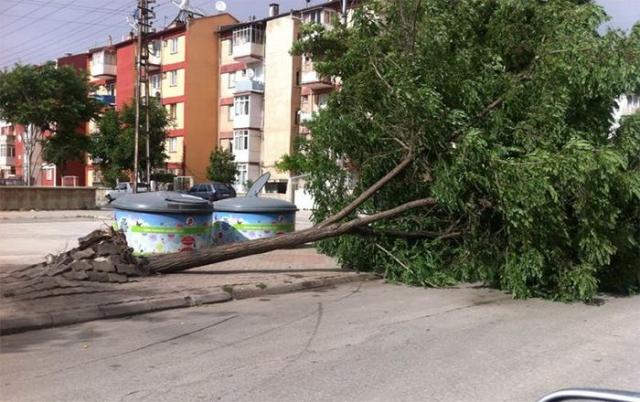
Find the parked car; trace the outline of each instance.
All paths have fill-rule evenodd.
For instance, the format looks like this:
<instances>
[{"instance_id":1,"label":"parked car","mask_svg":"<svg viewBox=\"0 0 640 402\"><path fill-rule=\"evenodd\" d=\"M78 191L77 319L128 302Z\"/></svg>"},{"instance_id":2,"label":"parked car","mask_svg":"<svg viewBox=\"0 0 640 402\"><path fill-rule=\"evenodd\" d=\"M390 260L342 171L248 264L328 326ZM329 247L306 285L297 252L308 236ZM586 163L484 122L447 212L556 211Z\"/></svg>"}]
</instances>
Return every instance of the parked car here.
<instances>
[{"instance_id":1,"label":"parked car","mask_svg":"<svg viewBox=\"0 0 640 402\"><path fill-rule=\"evenodd\" d=\"M133 185L129 182L120 182L111 190L109 190L105 196L108 202L110 203L116 199L124 194L133 193ZM144 183L138 183L137 188L138 192L149 192L149 186Z\"/></svg>"},{"instance_id":2,"label":"parked car","mask_svg":"<svg viewBox=\"0 0 640 402\"><path fill-rule=\"evenodd\" d=\"M228 184L217 182L210 182L206 183L197 184L191 187L187 193L191 195L196 196L211 201L217 201L223 199L236 197L236 193L232 186Z\"/></svg>"}]
</instances>

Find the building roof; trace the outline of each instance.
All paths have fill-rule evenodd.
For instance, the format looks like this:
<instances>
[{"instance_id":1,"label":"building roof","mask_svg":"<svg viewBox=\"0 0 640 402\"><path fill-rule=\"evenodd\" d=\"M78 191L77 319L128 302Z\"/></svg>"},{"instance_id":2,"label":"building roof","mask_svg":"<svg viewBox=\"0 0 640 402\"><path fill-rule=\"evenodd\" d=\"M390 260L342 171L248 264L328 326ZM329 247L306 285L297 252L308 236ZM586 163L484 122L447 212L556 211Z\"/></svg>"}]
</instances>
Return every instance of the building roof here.
<instances>
[{"instance_id":1,"label":"building roof","mask_svg":"<svg viewBox=\"0 0 640 402\"><path fill-rule=\"evenodd\" d=\"M277 15L249 21L242 22L235 24L222 26L219 28L219 32L224 32L232 30L238 28L246 26L259 25L263 25L268 21L287 16L311 11L318 9L327 8L334 8L341 5L341 0L333 0L327 2L318 4L304 8L298 9L292 9L284 13L280 13ZM353 0L346 0L350 3L353 3Z\"/></svg>"}]
</instances>

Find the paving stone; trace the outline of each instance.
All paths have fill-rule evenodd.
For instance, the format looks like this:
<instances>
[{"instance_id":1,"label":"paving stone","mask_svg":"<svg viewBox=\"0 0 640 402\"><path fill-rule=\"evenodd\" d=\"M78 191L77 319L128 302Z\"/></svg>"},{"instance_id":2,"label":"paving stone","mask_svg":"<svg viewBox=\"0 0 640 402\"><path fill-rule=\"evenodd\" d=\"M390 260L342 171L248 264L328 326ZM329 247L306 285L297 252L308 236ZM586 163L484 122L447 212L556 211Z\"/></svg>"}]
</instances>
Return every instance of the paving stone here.
<instances>
[{"instance_id":1,"label":"paving stone","mask_svg":"<svg viewBox=\"0 0 640 402\"><path fill-rule=\"evenodd\" d=\"M79 261L75 261L69 266L71 267L73 271L85 271L90 270L92 269L92 265L88 262L85 260L81 260Z\"/></svg>"},{"instance_id":2,"label":"paving stone","mask_svg":"<svg viewBox=\"0 0 640 402\"><path fill-rule=\"evenodd\" d=\"M64 277L70 280L85 280L89 278L89 277L85 271L74 271L63 274L63 278Z\"/></svg>"},{"instance_id":3,"label":"paving stone","mask_svg":"<svg viewBox=\"0 0 640 402\"><path fill-rule=\"evenodd\" d=\"M107 259L103 261L93 261L93 268L95 271L104 272L116 272L116 266L111 260Z\"/></svg>"},{"instance_id":4,"label":"paving stone","mask_svg":"<svg viewBox=\"0 0 640 402\"><path fill-rule=\"evenodd\" d=\"M122 250L121 249L121 248L114 244L109 242L105 242L98 245L96 249L98 255L102 256L106 256L116 254L120 254Z\"/></svg>"},{"instance_id":5,"label":"paving stone","mask_svg":"<svg viewBox=\"0 0 640 402\"><path fill-rule=\"evenodd\" d=\"M137 269L135 265L131 264L116 264L116 268L117 272L122 274L129 275L137 275L139 274Z\"/></svg>"},{"instance_id":6,"label":"paving stone","mask_svg":"<svg viewBox=\"0 0 640 402\"><path fill-rule=\"evenodd\" d=\"M127 276L122 274L110 273L107 274L109 282L112 282L123 283L127 282Z\"/></svg>"},{"instance_id":7,"label":"paving stone","mask_svg":"<svg viewBox=\"0 0 640 402\"><path fill-rule=\"evenodd\" d=\"M74 260L73 259L70 254L70 252L66 252L57 256L55 260L55 263L69 264L70 263Z\"/></svg>"},{"instance_id":8,"label":"paving stone","mask_svg":"<svg viewBox=\"0 0 640 402\"><path fill-rule=\"evenodd\" d=\"M87 274L90 281L103 282L108 282L108 276L106 272L105 272L86 271Z\"/></svg>"},{"instance_id":9,"label":"paving stone","mask_svg":"<svg viewBox=\"0 0 640 402\"><path fill-rule=\"evenodd\" d=\"M58 264L49 268L47 274L50 276L54 276L59 275L71 270L71 265L63 264Z\"/></svg>"},{"instance_id":10,"label":"paving stone","mask_svg":"<svg viewBox=\"0 0 640 402\"><path fill-rule=\"evenodd\" d=\"M79 260L86 259L93 257L96 253L93 249L89 248L86 248L86 249L74 252L71 257L75 260Z\"/></svg>"}]
</instances>

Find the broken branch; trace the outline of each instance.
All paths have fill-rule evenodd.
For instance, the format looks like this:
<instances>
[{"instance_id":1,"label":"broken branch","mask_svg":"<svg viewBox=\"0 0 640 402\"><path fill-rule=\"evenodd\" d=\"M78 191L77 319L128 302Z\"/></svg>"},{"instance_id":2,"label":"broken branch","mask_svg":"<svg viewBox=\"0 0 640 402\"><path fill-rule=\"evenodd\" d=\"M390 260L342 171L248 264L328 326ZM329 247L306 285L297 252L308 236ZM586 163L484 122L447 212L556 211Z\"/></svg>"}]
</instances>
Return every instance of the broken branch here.
<instances>
[{"instance_id":1,"label":"broken branch","mask_svg":"<svg viewBox=\"0 0 640 402\"><path fill-rule=\"evenodd\" d=\"M241 257L263 253L278 249L294 247L301 244L338 236L348 233L360 226L364 226L380 220L394 217L408 210L415 208L436 205L436 200L432 198L426 198L405 203L397 207L370 215L359 217L344 223L336 223L321 227L316 226L308 229L271 238L248 241L201 249L186 253L176 253L152 256L148 260L148 267L152 272L161 273L177 272L201 266Z\"/></svg>"}]
</instances>

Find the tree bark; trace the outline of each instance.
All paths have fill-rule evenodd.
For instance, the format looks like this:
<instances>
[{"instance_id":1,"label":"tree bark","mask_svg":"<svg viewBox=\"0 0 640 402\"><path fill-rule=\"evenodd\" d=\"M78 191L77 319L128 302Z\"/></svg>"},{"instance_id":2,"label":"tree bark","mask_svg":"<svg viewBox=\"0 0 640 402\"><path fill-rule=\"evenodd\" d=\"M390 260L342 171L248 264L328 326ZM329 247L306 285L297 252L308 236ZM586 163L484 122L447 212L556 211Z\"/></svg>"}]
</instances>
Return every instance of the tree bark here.
<instances>
[{"instance_id":1,"label":"tree bark","mask_svg":"<svg viewBox=\"0 0 640 402\"><path fill-rule=\"evenodd\" d=\"M324 227L340 221L346 217L369 198L376 192L411 164L414 158L413 152L410 152L400 163L379 180L361 194L353 201L339 212L329 217L317 225L319 227Z\"/></svg>"},{"instance_id":2,"label":"tree bark","mask_svg":"<svg viewBox=\"0 0 640 402\"><path fill-rule=\"evenodd\" d=\"M176 253L153 256L148 259L148 267L152 272L161 273L167 273L183 271L192 268L246 256L264 253L278 249L291 248L306 243L338 236L352 232L356 228L367 225L380 220L394 217L410 209L427 206L432 206L436 204L436 200L432 198L426 198L408 202L397 207L370 215L364 216L342 223L333 223L326 225L318 225L308 229L271 238L248 241L201 249L186 253Z\"/></svg>"}]
</instances>

